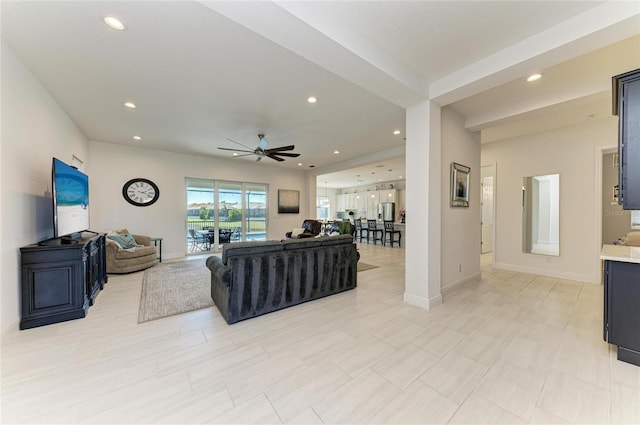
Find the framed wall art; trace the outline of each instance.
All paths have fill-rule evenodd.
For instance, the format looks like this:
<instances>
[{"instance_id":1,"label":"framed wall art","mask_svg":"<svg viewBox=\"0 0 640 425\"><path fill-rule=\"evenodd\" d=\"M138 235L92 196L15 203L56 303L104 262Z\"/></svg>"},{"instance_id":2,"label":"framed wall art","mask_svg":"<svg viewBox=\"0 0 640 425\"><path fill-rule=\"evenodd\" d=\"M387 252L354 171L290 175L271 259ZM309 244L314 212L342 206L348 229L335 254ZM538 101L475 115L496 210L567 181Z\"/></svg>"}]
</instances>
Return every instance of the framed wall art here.
<instances>
[{"instance_id":1,"label":"framed wall art","mask_svg":"<svg viewBox=\"0 0 640 425\"><path fill-rule=\"evenodd\" d=\"M453 162L451 165L451 200L450 207L469 207L469 192L470 172L470 168L466 166Z\"/></svg>"},{"instance_id":2,"label":"framed wall art","mask_svg":"<svg viewBox=\"0 0 640 425\"><path fill-rule=\"evenodd\" d=\"M300 199L300 193L298 190L294 190L278 189L278 213L299 213Z\"/></svg>"}]
</instances>

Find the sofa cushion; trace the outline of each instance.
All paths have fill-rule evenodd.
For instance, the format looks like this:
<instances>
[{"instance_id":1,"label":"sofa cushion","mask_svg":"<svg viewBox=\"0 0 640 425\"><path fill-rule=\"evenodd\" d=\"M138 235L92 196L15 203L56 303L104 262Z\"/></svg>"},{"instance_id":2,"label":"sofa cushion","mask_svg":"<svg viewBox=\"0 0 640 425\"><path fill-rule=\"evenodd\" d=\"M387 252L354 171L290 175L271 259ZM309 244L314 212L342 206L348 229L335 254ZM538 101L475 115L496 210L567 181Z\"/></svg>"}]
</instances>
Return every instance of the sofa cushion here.
<instances>
[{"instance_id":1,"label":"sofa cushion","mask_svg":"<svg viewBox=\"0 0 640 425\"><path fill-rule=\"evenodd\" d=\"M223 245L222 262L226 265L229 258L238 256L253 255L265 253L281 251L283 250L282 243L279 241L250 241L246 242L240 242Z\"/></svg>"},{"instance_id":2,"label":"sofa cushion","mask_svg":"<svg viewBox=\"0 0 640 425\"><path fill-rule=\"evenodd\" d=\"M118 260L128 259L132 258L136 258L148 255L155 257L157 252L155 246L138 246L133 249L122 250L118 250L115 254L115 259Z\"/></svg>"},{"instance_id":3,"label":"sofa cushion","mask_svg":"<svg viewBox=\"0 0 640 425\"><path fill-rule=\"evenodd\" d=\"M116 234L111 233L107 235L108 239L112 240L118 244L121 248L126 249L137 247L140 246L136 242L134 237L130 234Z\"/></svg>"},{"instance_id":4,"label":"sofa cushion","mask_svg":"<svg viewBox=\"0 0 640 425\"><path fill-rule=\"evenodd\" d=\"M294 228L292 232L291 231L291 236L292 238L296 238L299 235L305 232L305 228L301 227L302 228Z\"/></svg>"}]
</instances>

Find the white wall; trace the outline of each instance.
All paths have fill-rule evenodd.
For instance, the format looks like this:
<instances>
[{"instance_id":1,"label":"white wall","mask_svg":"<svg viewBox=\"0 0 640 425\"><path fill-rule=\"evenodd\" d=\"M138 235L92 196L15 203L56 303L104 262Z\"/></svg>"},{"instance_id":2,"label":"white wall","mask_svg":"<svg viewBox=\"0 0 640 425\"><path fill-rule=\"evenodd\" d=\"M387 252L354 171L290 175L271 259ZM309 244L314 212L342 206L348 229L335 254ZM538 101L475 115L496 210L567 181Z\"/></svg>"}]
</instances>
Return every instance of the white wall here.
<instances>
[{"instance_id":1,"label":"white wall","mask_svg":"<svg viewBox=\"0 0 640 425\"><path fill-rule=\"evenodd\" d=\"M461 283L479 276L480 270L481 227L480 186L481 169L480 164L480 139L479 134L474 134L466 130L464 126L464 118L446 106L442 111L442 230L442 245L441 268L442 292L445 293ZM468 208L450 207L450 165L453 161L457 163L470 167L470 199Z\"/></svg>"},{"instance_id":2,"label":"white wall","mask_svg":"<svg viewBox=\"0 0 640 425\"><path fill-rule=\"evenodd\" d=\"M555 277L592 282L600 282L599 242L597 212L601 204L597 187L595 164L599 159L601 147L615 145L617 141L617 118L607 117L560 129L482 145L482 163L496 162L496 237L494 254L496 267L518 271L534 273ZM543 175L560 173L560 257L554 257L522 253L521 228L521 180L523 176Z\"/></svg>"},{"instance_id":3,"label":"white wall","mask_svg":"<svg viewBox=\"0 0 640 425\"><path fill-rule=\"evenodd\" d=\"M304 219L315 216L315 210L310 211L310 205L315 205L315 195L306 190L308 177L304 171L290 170L275 166L201 156L173 153L150 149L90 141L89 154L92 160L88 170L90 185L91 211L91 228L97 232L126 227L132 233L163 237L163 257L170 258L182 257L187 253L185 216L186 206L185 177L261 183L269 184L268 210L269 239L282 240L286 232L300 226ZM122 185L136 176L150 179L158 185L161 195L156 203L147 207L135 207L126 202L122 195ZM300 190L301 199L300 214L277 214L277 193L278 189Z\"/></svg>"},{"instance_id":4,"label":"white wall","mask_svg":"<svg viewBox=\"0 0 640 425\"><path fill-rule=\"evenodd\" d=\"M1 328L3 332L17 325L20 315L20 258L19 247L53 237L53 226L51 192L51 169L53 156L69 163L74 155L89 164L87 139L31 72L3 41L1 46L1 84L2 88L1 105L1 138L0 197L2 206L0 247L1 305Z\"/></svg>"}]
</instances>

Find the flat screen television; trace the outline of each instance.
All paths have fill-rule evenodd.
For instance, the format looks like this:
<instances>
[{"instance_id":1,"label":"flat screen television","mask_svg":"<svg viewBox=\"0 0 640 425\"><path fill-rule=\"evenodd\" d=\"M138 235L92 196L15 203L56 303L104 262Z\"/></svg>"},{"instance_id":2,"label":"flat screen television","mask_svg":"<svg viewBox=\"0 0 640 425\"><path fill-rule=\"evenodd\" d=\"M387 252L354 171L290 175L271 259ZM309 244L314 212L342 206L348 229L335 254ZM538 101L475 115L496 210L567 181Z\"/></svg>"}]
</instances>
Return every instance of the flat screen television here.
<instances>
[{"instance_id":1,"label":"flat screen television","mask_svg":"<svg viewBox=\"0 0 640 425\"><path fill-rule=\"evenodd\" d=\"M80 233L89 229L89 195L88 176L77 169L66 164L56 158L53 158L52 175L52 187L54 230L54 238L61 238L74 239L80 236Z\"/></svg>"}]
</instances>

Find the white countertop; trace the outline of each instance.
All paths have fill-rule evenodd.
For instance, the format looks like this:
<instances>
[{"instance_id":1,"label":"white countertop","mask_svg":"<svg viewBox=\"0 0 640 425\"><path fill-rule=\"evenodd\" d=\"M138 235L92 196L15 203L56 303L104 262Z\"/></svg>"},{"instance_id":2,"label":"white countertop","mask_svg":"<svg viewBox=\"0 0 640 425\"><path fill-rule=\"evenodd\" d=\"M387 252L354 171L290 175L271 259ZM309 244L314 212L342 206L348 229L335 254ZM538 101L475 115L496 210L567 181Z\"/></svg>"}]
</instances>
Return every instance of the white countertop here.
<instances>
[{"instance_id":1,"label":"white countertop","mask_svg":"<svg viewBox=\"0 0 640 425\"><path fill-rule=\"evenodd\" d=\"M640 263L640 247L634 246L610 245L603 245L601 252L600 259L605 260L633 263Z\"/></svg>"}]
</instances>

